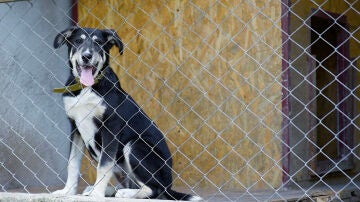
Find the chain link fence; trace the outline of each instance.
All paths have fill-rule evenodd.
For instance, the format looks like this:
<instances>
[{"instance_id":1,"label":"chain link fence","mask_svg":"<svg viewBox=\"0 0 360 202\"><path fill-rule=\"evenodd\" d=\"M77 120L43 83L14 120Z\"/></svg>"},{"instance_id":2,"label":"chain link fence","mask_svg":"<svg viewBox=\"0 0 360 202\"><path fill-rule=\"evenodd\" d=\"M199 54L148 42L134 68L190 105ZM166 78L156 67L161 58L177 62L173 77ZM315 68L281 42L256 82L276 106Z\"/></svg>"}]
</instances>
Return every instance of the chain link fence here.
<instances>
[{"instance_id":1,"label":"chain link fence","mask_svg":"<svg viewBox=\"0 0 360 202\"><path fill-rule=\"evenodd\" d=\"M147 1L129 0L119 1L77 0L73 1L33 0L28 1L0 1L0 77L2 82L0 96L0 190L4 192L49 193L64 186L69 152L70 130L61 95L51 93L53 88L64 86L69 73L66 48L55 50L52 45L55 37L59 32L73 25L103 29L108 28L114 29L122 39L125 47L123 56L116 50L111 51L111 66L119 78L122 86L154 121L165 136L173 158L173 189L199 195L210 201L360 201L359 166L359 100L360 2L356 0L281 0L259 1L252 0L172 1ZM79 193L87 186L95 182L97 164L84 150L85 156L82 162ZM110 184L116 186L115 180Z\"/></svg>"}]
</instances>

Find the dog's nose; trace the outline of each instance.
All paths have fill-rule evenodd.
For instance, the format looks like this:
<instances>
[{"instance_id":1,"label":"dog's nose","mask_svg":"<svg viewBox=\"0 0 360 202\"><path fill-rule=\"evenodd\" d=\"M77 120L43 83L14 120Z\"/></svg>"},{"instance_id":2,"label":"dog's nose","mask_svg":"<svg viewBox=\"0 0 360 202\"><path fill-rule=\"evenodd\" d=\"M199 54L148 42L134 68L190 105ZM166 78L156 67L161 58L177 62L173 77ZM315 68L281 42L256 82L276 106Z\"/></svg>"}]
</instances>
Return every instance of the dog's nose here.
<instances>
[{"instance_id":1,"label":"dog's nose","mask_svg":"<svg viewBox=\"0 0 360 202\"><path fill-rule=\"evenodd\" d=\"M87 52L85 53L83 53L82 56L82 60L86 63L90 61L93 55L91 53Z\"/></svg>"}]
</instances>

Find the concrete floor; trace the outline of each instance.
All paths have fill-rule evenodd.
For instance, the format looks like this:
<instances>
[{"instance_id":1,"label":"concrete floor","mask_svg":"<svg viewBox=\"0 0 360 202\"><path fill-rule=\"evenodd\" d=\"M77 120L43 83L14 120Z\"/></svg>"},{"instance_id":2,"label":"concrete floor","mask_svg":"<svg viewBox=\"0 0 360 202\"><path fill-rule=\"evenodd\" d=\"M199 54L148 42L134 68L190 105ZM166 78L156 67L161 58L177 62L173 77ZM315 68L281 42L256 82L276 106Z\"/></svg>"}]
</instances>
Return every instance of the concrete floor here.
<instances>
[{"instance_id":1,"label":"concrete floor","mask_svg":"<svg viewBox=\"0 0 360 202\"><path fill-rule=\"evenodd\" d=\"M309 202L307 201L336 201L344 201L349 202L360 201L360 191L359 186L355 185L349 186L338 185L330 187L328 186L316 187L309 189L304 188L302 189L286 189L275 191L277 190L243 192L237 191L229 191L223 192L218 190L217 192L211 193L204 191L199 191L200 196L204 198L204 201L215 202L237 201L242 202L260 202L269 201L273 202L288 201L290 202L295 201ZM135 199L105 198L96 198L78 195L72 196L59 196L46 193L38 193L42 190L30 189L32 190L27 190L34 194L24 193L20 193L24 190L14 190L7 192L0 192L0 202L17 202L21 201L42 202L94 202L100 201L109 202L136 202L140 201L159 202L165 202L169 200L143 199Z\"/></svg>"}]
</instances>

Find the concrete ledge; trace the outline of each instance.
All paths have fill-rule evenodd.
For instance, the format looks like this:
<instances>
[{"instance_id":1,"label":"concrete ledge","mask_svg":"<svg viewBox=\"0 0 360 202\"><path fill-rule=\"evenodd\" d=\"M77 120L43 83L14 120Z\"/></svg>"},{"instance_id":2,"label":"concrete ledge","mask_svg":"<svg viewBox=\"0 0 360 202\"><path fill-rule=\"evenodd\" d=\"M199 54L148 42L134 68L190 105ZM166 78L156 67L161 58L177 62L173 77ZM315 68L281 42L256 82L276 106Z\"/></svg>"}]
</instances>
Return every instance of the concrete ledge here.
<instances>
[{"instance_id":1,"label":"concrete ledge","mask_svg":"<svg viewBox=\"0 0 360 202\"><path fill-rule=\"evenodd\" d=\"M70 196L64 196L48 194L30 194L26 193L6 192L0 192L0 201L3 202L22 202L26 201L37 202L116 202L140 202L144 201L155 202L172 202L168 200L144 199L131 199L113 198L109 197L105 198L98 198L78 195Z\"/></svg>"}]
</instances>

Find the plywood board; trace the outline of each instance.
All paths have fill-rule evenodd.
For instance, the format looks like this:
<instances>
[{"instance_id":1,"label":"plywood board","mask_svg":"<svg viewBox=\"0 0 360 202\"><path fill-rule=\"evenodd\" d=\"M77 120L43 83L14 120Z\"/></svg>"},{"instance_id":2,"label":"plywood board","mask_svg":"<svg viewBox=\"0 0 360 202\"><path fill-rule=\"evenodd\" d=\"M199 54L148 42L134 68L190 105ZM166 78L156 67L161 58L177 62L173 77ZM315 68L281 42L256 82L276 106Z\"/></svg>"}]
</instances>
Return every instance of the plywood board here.
<instances>
[{"instance_id":1,"label":"plywood board","mask_svg":"<svg viewBox=\"0 0 360 202\"><path fill-rule=\"evenodd\" d=\"M118 75L122 85L143 108L146 113L156 122L165 135L174 159L174 185L179 186L213 189L244 189L251 186L255 189L261 189L280 186L281 182L281 79L281 34L280 27L281 6L280 1L191 1L180 0L166 1L115 0L94 1L78 0L79 26L115 29L125 44L124 56L120 56L115 48L111 53L113 58L111 65Z\"/></svg>"}]
</instances>

